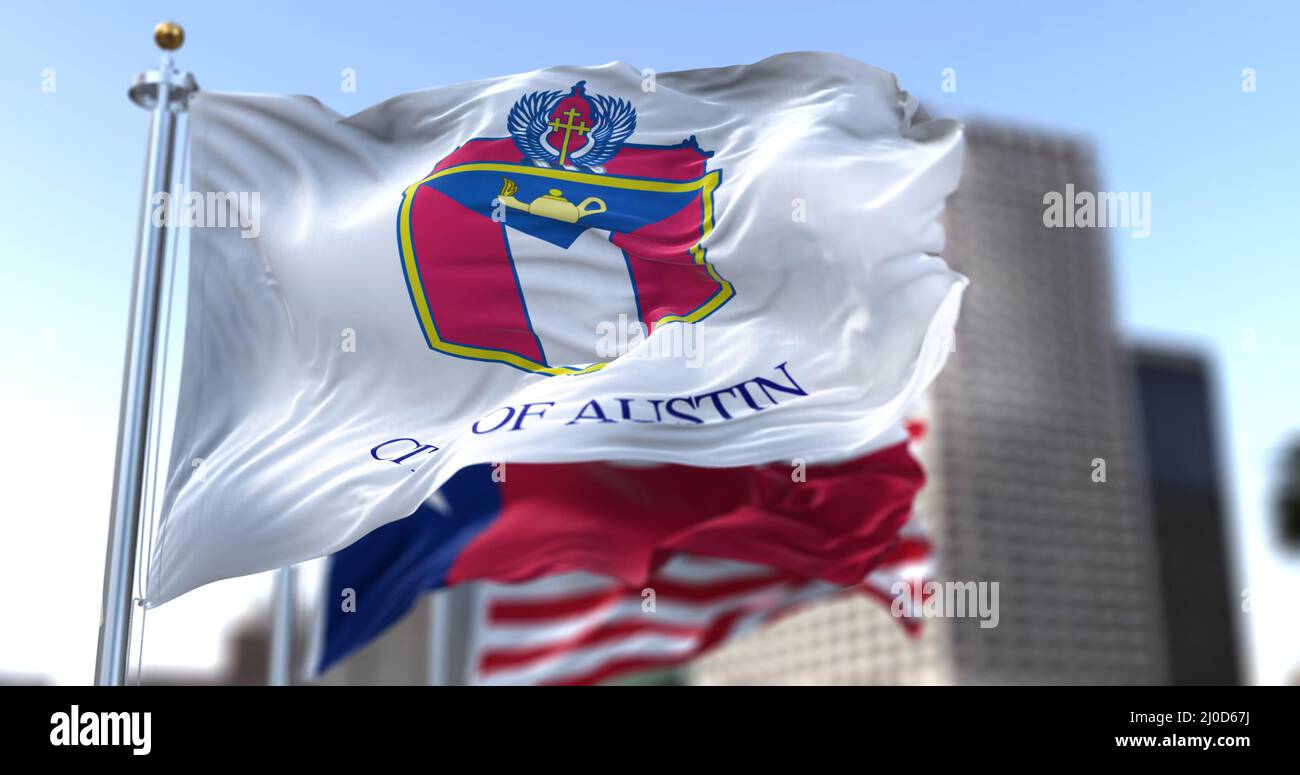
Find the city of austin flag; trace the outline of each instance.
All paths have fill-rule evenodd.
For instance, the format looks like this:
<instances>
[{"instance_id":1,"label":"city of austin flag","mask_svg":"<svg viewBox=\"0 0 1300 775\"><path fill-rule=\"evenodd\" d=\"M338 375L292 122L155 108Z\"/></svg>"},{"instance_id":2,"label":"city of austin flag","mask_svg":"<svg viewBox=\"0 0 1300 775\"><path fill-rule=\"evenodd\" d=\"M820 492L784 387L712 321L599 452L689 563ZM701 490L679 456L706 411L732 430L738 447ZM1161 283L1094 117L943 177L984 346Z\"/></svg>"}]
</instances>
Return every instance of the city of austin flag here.
<instances>
[{"instance_id":1,"label":"city of austin flag","mask_svg":"<svg viewBox=\"0 0 1300 775\"><path fill-rule=\"evenodd\" d=\"M965 280L935 255L942 248L941 209L958 182L962 159L961 127L952 121L913 122L916 106L888 73L836 55L780 55L750 65L657 74L628 64L556 68L410 93L345 118L311 98L203 92L192 103L192 192L241 196L258 228L192 228L186 336L168 483L148 570L146 602L153 606L213 580L271 569L337 551L379 526L410 514L462 467L486 464L508 479L511 463L639 461L717 468L780 464L798 478L802 466L861 458L902 442L901 417L948 357Z\"/></svg>"}]
</instances>

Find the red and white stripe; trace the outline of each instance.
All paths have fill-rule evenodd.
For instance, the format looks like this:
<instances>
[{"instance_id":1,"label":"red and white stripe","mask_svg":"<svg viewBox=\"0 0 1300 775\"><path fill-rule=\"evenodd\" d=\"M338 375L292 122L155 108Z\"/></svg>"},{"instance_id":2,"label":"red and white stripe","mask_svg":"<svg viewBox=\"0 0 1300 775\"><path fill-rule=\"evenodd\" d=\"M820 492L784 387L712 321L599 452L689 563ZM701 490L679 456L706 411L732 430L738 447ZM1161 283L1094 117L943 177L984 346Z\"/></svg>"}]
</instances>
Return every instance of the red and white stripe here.
<instances>
[{"instance_id":1,"label":"red and white stripe","mask_svg":"<svg viewBox=\"0 0 1300 775\"><path fill-rule=\"evenodd\" d=\"M469 681L476 684L594 684L641 671L676 666L809 604L842 593L864 593L889 607L903 589L900 623L913 633L919 626L913 590L933 573L933 547L914 514L898 533L896 542L859 585L845 588L824 581L799 577L759 564L678 553L654 572L644 588L630 588L611 578L580 572L557 574L524 583L483 582L477 585L469 647ZM922 445L928 424L914 419L906 427L913 451ZM646 589L654 590L653 610L646 603Z\"/></svg>"},{"instance_id":2,"label":"red and white stripe","mask_svg":"<svg viewBox=\"0 0 1300 775\"><path fill-rule=\"evenodd\" d=\"M844 588L822 581L797 578L760 565L688 555L677 555L655 572L646 588L655 591L652 611L641 589L628 588L606 578L578 572L557 575L522 584L482 583L478 590L470 654L470 681L477 684L594 684L635 672L678 665L813 601L844 592L862 591L887 603L893 598L892 585L900 579L910 580L928 556L928 543L903 539L898 556L875 569L860 587Z\"/></svg>"},{"instance_id":3,"label":"red and white stripe","mask_svg":"<svg viewBox=\"0 0 1300 775\"><path fill-rule=\"evenodd\" d=\"M523 584L483 583L477 596L477 623L471 654L471 681L482 684L593 684L633 672L678 664L762 623L766 618L797 604L837 590L826 582L795 579L765 567L740 562L682 555L674 558L653 574L646 588L655 591L651 609L641 589L627 588L612 580L585 573L566 573Z\"/></svg>"}]
</instances>

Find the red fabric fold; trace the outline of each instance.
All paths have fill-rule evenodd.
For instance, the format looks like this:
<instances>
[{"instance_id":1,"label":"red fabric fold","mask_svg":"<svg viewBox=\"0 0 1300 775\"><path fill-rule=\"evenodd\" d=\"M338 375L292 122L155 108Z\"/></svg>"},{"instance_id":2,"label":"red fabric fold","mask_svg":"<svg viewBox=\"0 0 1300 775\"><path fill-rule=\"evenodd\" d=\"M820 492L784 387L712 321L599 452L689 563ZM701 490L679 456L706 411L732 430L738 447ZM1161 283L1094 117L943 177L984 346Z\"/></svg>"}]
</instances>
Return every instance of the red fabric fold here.
<instances>
[{"instance_id":1,"label":"red fabric fold","mask_svg":"<svg viewBox=\"0 0 1300 775\"><path fill-rule=\"evenodd\" d=\"M835 466L808 466L803 482L792 465L710 469L673 465L633 467L610 464L507 464L502 489L502 511L495 521L468 543L451 568L448 581L490 580L516 582L567 571L584 571L609 576L634 586L645 583L661 561L679 552L753 562L795 575L845 585L857 584L898 546L900 529L910 516L913 500L926 478L905 442Z\"/></svg>"}]
</instances>

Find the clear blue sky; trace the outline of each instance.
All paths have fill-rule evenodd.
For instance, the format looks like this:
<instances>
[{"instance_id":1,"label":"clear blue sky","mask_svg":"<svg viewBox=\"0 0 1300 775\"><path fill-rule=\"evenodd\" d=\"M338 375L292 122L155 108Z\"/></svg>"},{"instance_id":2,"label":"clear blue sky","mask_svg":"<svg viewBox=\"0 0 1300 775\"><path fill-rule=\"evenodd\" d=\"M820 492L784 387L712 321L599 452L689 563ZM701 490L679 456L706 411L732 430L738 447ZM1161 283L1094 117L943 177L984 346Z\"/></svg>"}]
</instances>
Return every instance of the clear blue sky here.
<instances>
[{"instance_id":1,"label":"clear blue sky","mask_svg":"<svg viewBox=\"0 0 1300 775\"><path fill-rule=\"evenodd\" d=\"M30 643L0 651L0 672L43 672L64 681L90 678L124 336L146 117L124 98L129 78L157 61L149 36L154 22L176 17L189 31L181 61L207 89L312 94L346 115L403 91L560 64L595 64L617 59L662 71L752 61L780 51L818 49L846 54L894 72L935 114L994 117L1064 130L1095 141L1108 189L1152 192L1153 224L1149 240L1111 234L1123 327L1127 334L1186 342L1213 356L1218 375L1237 564L1254 611L1244 615L1259 679L1276 682L1300 668L1300 641L1293 615L1300 568L1270 550L1268 504L1281 445L1300 431L1300 238L1300 159L1295 138L1300 121L1300 63L1294 38L1300 11L1291 3L971 3L665 2L647 3L251 3L22 3L7 9L0 37L0 86L6 101L0 132L5 207L0 208L0 333L6 342L0 408L5 436L0 468L9 501L0 548L0 580L6 590L33 589L15 615L30 627ZM1258 92L1242 93L1241 70L1256 69ZM957 93L940 91L944 67L957 70ZM341 92L342 69L356 70L356 93ZM45 68L54 70L55 91L42 91Z\"/></svg>"}]
</instances>

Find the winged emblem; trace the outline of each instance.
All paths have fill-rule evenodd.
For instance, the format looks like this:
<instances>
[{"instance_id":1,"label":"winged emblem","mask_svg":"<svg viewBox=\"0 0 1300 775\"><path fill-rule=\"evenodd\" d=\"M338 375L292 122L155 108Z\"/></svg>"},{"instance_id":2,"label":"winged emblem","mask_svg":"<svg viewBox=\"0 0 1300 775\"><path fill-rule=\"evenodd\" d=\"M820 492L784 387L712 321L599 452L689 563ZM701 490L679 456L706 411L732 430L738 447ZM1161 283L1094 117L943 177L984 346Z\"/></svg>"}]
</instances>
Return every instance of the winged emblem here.
<instances>
[{"instance_id":1,"label":"winged emblem","mask_svg":"<svg viewBox=\"0 0 1300 775\"><path fill-rule=\"evenodd\" d=\"M629 101L602 95L587 95L584 81L580 81L567 93L560 91L536 91L525 95L516 101L508 116L507 125L514 142L525 156L539 166L589 169L603 173L603 165L614 157L636 128L636 110Z\"/></svg>"}]
</instances>

